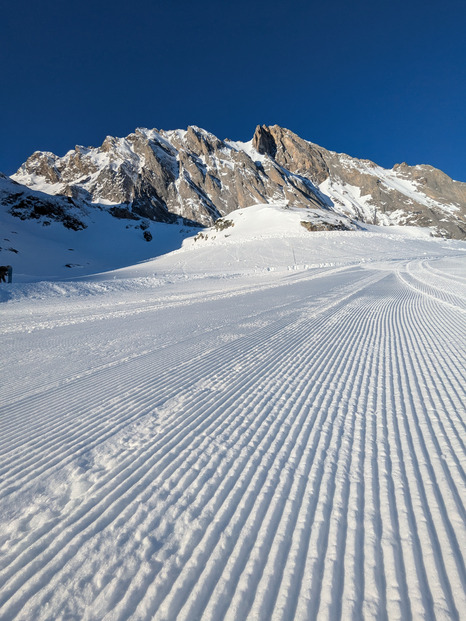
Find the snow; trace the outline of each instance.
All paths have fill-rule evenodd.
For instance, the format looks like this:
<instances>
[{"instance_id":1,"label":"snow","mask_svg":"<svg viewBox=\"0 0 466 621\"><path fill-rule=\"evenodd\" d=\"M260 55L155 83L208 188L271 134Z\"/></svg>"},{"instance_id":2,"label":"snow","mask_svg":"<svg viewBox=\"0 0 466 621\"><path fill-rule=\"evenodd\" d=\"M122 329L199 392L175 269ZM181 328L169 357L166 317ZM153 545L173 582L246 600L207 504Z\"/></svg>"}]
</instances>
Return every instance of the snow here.
<instances>
[{"instance_id":1,"label":"snow","mask_svg":"<svg viewBox=\"0 0 466 621\"><path fill-rule=\"evenodd\" d=\"M269 158L269 156L259 153L253 146L253 139L247 142L227 140L226 143L231 147L237 151L242 151L251 158L252 161L256 162L265 163Z\"/></svg>"},{"instance_id":2,"label":"snow","mask_svg":"<svg viewBox=\"0 0 466 621\"><path fill-rule=\"evenodd\" d=\"M184 238L195 234L198 229L181 225L170 225L143 220L116 219L105 209L95 208L86 213L79 212L75 214L87 225L85 229L76 231L65 228L62 223L45 218L50 223L47 227L34 220L21 221L4 210L0 211L0 264L12 264L14 272L14 282L31 282L39 280L52 280L74 278L129 265L146 260L180 247ZM148 242L144 239L141 224L153 235L152 241ZM11 191L11 181L0 180L0 195L3 187Z\"/></svg>"},{"instance_id":3,"label":"snow","mask_svg":"<svg viewBox=\"0 0 466 621\"><path fill-rule=\"evenodd\" d=\"M52 195L60 194L63 190L64 183L52 183L46 180L45 177L34 174L28 173L22 170L11 177L16 182L27 186L35 191L41 192Z\"/></svg>"},{"instance_id":4,"label":"snow","mask_svg":"<svg viewBox=\"0 0 466 621\"><path fill-rule=\"evenodd\" d=\"M285 272L330 265L347 265L384 259L391 260L395 257L401 259L442 255L449 247L454 252L465 247L464 243L433 239L428 228L394 226L389 228L365 225L367 230L309 232L301 225L301 221L325 222L336 224L340 222L357 228L349 219L324 210L316 209L293 208L287 201L272 205L253 205L233 212L222 219L233 224L222 230L218 230L214 227L201 233L197 238L187 237L180 250L136 266L112 272L113 277L148 276L163 273L186 275L250 274L269 271Z\"/></svg>"},{"instance_id":5,"label":"snow","mask_svg":"<svg viewBox=\"0 0 466 621\"><path fill-rule=\"evenodd\" d=\"M329 177L319 185L319 189L323 196L329 197L334 204L336 209L363 221L373 222L374 218L375 208L371 201L371 196L367 195L361 196L361 191L359 187L346 183L342 185ZM389 226L390 224L397 223L397 219L390 213L390 217L378 212L377 216L379 225Z\"/></svg>"},{"instance_id":6,"label":"snow","mask_svg":"<svg viewBox=\"0 0 466 621\"><path fill-rule=\"evenodd\" d=\"M285 204L251 207L226 216L234 226L204 231L208 239L186 239L178 250L132 266L67 281L38 281L42 257L28 283L1 284L0 504L0 619L167 620L439 619L460 619L466 606L466 552L464 329L466 306L466 243L433 239L426 230L402 227L309 233L299 221L325 216L325 210L299 210Z\"/></svg>"}]
</instances>

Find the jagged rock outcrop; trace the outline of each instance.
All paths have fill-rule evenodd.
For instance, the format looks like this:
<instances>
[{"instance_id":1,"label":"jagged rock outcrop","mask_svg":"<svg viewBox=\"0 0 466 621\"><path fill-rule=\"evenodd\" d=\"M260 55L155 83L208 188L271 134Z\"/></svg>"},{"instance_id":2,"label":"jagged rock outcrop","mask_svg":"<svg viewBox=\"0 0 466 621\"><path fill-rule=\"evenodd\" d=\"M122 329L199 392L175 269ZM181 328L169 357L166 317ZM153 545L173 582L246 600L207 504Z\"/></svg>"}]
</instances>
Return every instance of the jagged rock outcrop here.
<instances>
[{"instance_id":1,"label":"jagged rock outcrop","mask_svg":"<svg viewBox=\"0 0 466 621\"><path fill-rule=\"evenodd\" d=\"M320 149L311 143L302 139L291 131L277 126L268 127L264 126L257 126L253 139L253 146L261 153L267 154L286 170L309 179L314 183L318 185L327 179L330 173L327 165Z\"/></svg>"},{"instance_id":2,"label":"jagged rock outcrop","mask_svg":"<svg viewBox=\"0 0 466 621\"><path fill-rule=\"evenodd\" d=\"M263 125L257 127L252 140L252 145L256 150L260 154L268 155L274 159L277 151L277 146L274 138L269 127Z\"/></svg>"},{"instance_id":3,"label":"jagged rock outcrop","mask_svg":"<svg viewBox=\"0 0 466 621\"><path fill-rule=\"evenodd\" d=\"M107 137L99 148L77 147L61 158L51 153L35 152L20 168L12 178L31 188L105 208L118 217L143 218L171 223L180 216L193 223L209 226L219 218L237 209L255 204L287 201L296 206L326 208L365 222L387 225L408 224L433 227L435 234L460 238L466 238L466 184L454 181L440 171L430 166L397 165L391 170L383 169L372 162L329 151L301 138L289 130L276 126L257 126L252 141L245 143L223 140L198 127L171 131L139 129L125 138Z\"/></svg>"}]
</instances>

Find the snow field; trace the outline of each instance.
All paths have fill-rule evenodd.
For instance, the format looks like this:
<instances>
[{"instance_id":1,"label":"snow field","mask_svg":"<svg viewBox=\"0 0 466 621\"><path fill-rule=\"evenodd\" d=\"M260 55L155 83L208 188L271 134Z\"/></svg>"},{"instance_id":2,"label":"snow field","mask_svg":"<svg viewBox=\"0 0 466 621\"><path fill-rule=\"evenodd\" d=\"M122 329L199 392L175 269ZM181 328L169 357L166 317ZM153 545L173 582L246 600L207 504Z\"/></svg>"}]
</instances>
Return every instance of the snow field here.
<instances>
[{"instance_id":1,"label":"snow field","mask_svg":"<svg viewBox=\"0 0 466 621\"><path fill-rule=\"evenodd\" d=\"M2 333L4 391L0 409L0 619L150 619L163 620L460 619L466 606L465 544L466 540L464 334L466 282L463 257L444 257L300 271L204 282L175 280L172 288L112 290L90 296L22 298L4 305Z\"/></svg>"}]
</instances>

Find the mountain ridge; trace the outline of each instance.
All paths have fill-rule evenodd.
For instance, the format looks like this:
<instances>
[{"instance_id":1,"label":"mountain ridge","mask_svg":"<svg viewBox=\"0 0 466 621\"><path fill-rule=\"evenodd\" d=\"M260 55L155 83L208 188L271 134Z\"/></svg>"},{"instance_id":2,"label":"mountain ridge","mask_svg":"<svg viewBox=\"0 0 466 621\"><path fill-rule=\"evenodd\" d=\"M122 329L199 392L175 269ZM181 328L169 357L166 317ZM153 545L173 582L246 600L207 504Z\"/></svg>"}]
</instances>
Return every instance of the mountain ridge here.
<instances>
[{"instance_id":1,"label":"mountain ridge","mask_svg":"<svg viewBox=\"0 0 466 621\"><path fill-rule=\"evenodd\" d=\"M87 209L94 207L108 210L118 218L141 219L170 223L180 218L195 225L210 226L219 218L237 209L257 204L287 201L293 206L326 209L361 222L384 225L405 224L431 227L433 235L466 239L466 183L454 181L443 172L428 165L409 166L403 162L387 170L372 162L327 150L278 125L258 125L250 142L223 140L198 126L190 126L185 130L163 130L139 128L124 138L107 136L100 147L76 147L61 158L49 152L35 151L11 178L16 182L49 195L65 197Z\"/></svg>"}]
</instances>

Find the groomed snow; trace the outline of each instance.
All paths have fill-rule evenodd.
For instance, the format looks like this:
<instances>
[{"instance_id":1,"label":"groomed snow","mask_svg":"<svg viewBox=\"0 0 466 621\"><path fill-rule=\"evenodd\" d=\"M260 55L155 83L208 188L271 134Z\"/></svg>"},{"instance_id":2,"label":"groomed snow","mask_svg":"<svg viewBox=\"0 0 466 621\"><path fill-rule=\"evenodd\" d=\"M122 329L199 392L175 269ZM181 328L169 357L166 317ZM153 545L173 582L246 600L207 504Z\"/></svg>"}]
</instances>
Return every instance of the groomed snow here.
<instances>
[{"instance_id":1,"label":"groomed snow","mask_svg":"<svg viewBox=\"0 0 466 621\"><path fill-rule=\"evenodd\" d=\"M428 231L401 228L309 233L300 224L304 212L260 206L231 214L235 226L207 233L208 239L186 240L182 249L135 266L77 280L1 284L0 505L0 620L157 620L460 619L466 609L465 384L466 244L430 238Z\"/></svg>"}]
</instances>

